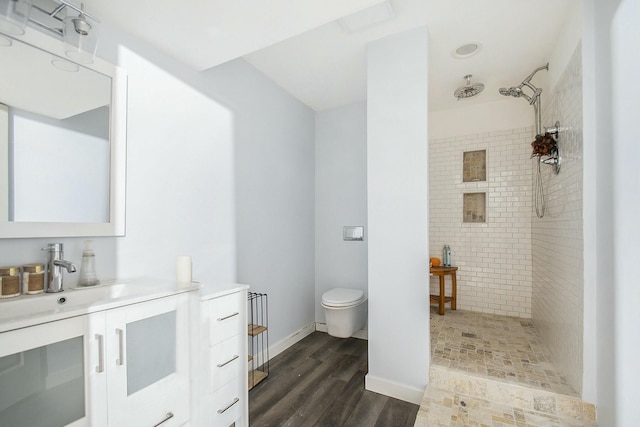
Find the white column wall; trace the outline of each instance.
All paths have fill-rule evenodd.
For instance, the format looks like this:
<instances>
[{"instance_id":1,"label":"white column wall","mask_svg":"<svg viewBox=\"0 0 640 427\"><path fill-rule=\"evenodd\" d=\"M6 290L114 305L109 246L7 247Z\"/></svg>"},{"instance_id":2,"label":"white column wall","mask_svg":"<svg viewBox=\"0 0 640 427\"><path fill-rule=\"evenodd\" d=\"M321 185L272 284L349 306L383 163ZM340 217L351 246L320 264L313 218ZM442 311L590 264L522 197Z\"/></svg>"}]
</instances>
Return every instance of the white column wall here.
<instances>
[{"instance_id":1,"label":"white column wall","mask_svg":"<svg viewBox=\"0 0 640 427\"><path fill-rule=\"evenodd\" d=\"M640 156L640 129L637 122L640 117L640 84L637 77L640 73L640 56L631 54L640 43L640 0L623 0L612 21L612 33L613 155L614 221L614 265L616 290L615 294L616 356L614 362L618 369L616 373L617 419L619 426L630 426L638 423L638 412L637 403L640 399L640 366L638 362L640 347L638 337L640 289L637 282L640 275L640 223L638 219L640 208L640 171L638 167Z\"/></svg>"},{"instance_id":2,"label":"white column wall","mask_svg":"<svg viewBox=\"0 0 640 427\"><path fill-rule=\"evenodd\" d=\"M429 313L428 282L428 223L427 81L428 72L427 29L423 27L386 38L370 44L368 48L367 162L369 241L368 267L369 283L369 372L365 381L367 389L419 404L428 380L429 356Z\"/></svg>"},{"instance_id":3,"label":"white column wall","mask_svg":"<svg viewBox=\"0 0 640 427\"><path fill-rule=\"evenodd\" d=\"M595 313L585 325L585 330L592 326L597 344L595 389L599 426L636 426L640 375L637 361L640 345L637 339L637 326L640 322L638 278L640 274L640 245L640 230L636 215L640 207L640 192L638 170L638 141L640 137L637 122L640 112L639 84L634 78L640 71L640 57L629 54L640 41L640 0L614 0L610 1L584 0L583 72L584 76L584 133L585 287L585 308Z\"/></svg>"}]
</instances>

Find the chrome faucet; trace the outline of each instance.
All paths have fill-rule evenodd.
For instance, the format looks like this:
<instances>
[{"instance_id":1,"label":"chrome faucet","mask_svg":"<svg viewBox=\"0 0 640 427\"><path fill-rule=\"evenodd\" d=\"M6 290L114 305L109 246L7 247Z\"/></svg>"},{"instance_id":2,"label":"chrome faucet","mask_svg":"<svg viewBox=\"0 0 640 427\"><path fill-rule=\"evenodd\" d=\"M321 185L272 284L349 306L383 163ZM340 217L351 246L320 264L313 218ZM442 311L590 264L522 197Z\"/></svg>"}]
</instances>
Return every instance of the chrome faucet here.
<instances>
[{"instance_id":1,"label":"chrome faucet","mask_svg":"<svg viewBox=\"0 0 640 427\"><path fill-rule=\"evenodd\" d=\"M63 291L63 276L62 267L69 273L77 272L76 266L69 261L63 259L64 256L63 251L63 243L50 243L43 250L48 251L49 257L45 274L46 276L46 292L50 292L50 293Z\"/></svg>"}]
</instances>

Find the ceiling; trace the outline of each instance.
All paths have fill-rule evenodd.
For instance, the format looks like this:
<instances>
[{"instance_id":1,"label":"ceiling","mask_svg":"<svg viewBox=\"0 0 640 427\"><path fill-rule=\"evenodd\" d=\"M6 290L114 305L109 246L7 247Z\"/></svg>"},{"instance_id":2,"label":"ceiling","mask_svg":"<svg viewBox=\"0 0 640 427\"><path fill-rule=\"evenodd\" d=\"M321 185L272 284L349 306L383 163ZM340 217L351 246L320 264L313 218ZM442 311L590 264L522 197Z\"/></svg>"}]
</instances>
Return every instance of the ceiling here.
<instances>
[{"instance_id":1,"label":"ceiling","mask_svg":"<svg viewBox=\"0 0 640 427\"><path fill-rule=\"evenodd\" d=\"M395 15L386 21L355 32L348 31L337 19L380 4L384 0L184 0L180 2L161 0L112 0L108 2L97 0L85 0L85 10L98 16L110 25L124 30L198 70L205 70L235 58L242 57L303 103L318 111L366 100L366 47L368 43L389 35L426 25L429 33L429 108L433 110L450 109L458 106L499 100L498 88L512 86L521 82L531 71L547 62L568 15L580 0L389 0ZM486 90L475 97L457 102L453 90L465 84L463 76L473 74L472 82L483 82ZM458 46L470 42L482 44L479 53L465 59L455 59L452 53Z\"/></svg>"}]
</instances>

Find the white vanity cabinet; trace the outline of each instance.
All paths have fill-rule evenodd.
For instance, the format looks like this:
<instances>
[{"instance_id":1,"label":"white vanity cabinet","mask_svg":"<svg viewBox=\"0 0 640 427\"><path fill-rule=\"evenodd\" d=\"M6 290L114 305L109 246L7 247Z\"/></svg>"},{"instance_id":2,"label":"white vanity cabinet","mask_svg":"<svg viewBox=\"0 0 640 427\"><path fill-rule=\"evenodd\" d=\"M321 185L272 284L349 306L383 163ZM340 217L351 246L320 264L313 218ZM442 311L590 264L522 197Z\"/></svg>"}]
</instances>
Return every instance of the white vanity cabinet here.
<instances>
[{"instance_id":1,"label":"white vanity cabinet","mask_svg":"<svg viewBox=\"0 0 640 427\"><path fill-rule=\"evenodd\" d=\"M194 354L194 364L199 367L199 374L193 383L192 394L198 397L192 401L193 427L248 427L247 354L247 285L223 286L204 286L200 291L197 319L195 319L198 347Z\"/></svg>"},{"instance_id":2,"label":"white vanity cabinet","mask_svg":"<svg viewBox=\"0 0 640 427\"><path fill-rule=\"evenodd\" d=\"M189 393L189 311L188 292L172 295L5 332L0 335L0 426L23 427L61 427L65 426L118 427L146 426L175 427L185 425L190 420Z\"/></svg>"},{"instance_id":3,"label":"white vanity cabinet","mask_svg":"<svg viewBox=\"0 0 640 427\"><path fill-rule=\"evenodd\" d=\"M98 372L100 363L99 348L104 345L104 321L99 325L92 324L87 316L80 316L0 334L0 426L24 427L85 426L106 425L106 406L92 403L106 400L106 379L104 373Z\"/></svg>"},{"instance_id":4,"label":"white vanity cabinet","mask_svg":"<svg viewBox=\"0 0 640 427\"><path fill-rule=\"evenodd\" d=\"M107 375L108 405L108 425L117 427L144 426L160 426L165 427L180 426L189 421L189 380L188 297L186 293L126 306L105 312L106 338L105 362Z\"/></svg>"}]
</instances>

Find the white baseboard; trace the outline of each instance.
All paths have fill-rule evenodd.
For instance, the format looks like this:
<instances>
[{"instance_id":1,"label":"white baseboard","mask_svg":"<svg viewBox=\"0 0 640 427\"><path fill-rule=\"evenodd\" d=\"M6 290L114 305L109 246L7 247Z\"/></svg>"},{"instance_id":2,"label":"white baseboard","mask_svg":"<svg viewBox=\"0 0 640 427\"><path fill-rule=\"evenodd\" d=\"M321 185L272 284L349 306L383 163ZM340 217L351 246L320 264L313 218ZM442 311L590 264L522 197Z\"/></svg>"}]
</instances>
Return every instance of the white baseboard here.
<instances>
[{"instance_id":1,"label":"white baseboard","mask_svg":"<svg viewBox=\"0 0 640 427\"><path fill-rule=\"evenodd\" d=\"M361 339L368 340L368 331L365 329L361 329L351 336L357 338ZM316 322L316 331L324 332L326 333L328 332L327 328L326 323L324 323Z\"/></svg>"},{"instance_id":2,"label":"white baseboard","mask_svg":"<svg viewBox=\"0 0 640 427\"><path fill-rule=\"evenodd\" d=\"M421 389L394 382L367 374L365 377L365 389L371 391L408 402L419 405L423 398L426 389Z\"/></svg>"},{"instance_id":3,"label":"white baseboard","mask_svg":"<svg viewBox=\"0 0 640 427\"><path fill-rule=\"evenodd\" d=\"M269 357L270 359L276 356L291 346L295 344L312 333L316 330L315 322L307 325L276 343L269 347Z\"/></svg>"},{"instance_id":4,"label":"white baseboard","mask_svg":"<svg viewBox=\"0 0 640 427\"><path fill-rule=\"evenodd\" d=\"M315 322L316 327L316 331L327 333L328 332L327 328L326 323Z\"/></svg>"},{"instance_id":5,"label":"white baseboard","mask_svg":"<svg viewBox=\"0 0 640 427\"><path fill-rule=\"evenodd\" d=\"M307 325L290 335L269 347L269 360L273 358L315 331L327 332L327 328L325 323L314 322ZM362 329L354 334L353 337L361 339L368 339L368 334L366 329ZM257 359L259 361L266 361L267 359L266 354L260 353ZM249 362L249 367L252 367L251 362Z\"/></svg>"}]
</instances>

